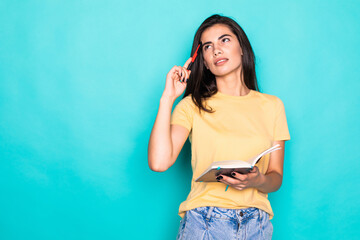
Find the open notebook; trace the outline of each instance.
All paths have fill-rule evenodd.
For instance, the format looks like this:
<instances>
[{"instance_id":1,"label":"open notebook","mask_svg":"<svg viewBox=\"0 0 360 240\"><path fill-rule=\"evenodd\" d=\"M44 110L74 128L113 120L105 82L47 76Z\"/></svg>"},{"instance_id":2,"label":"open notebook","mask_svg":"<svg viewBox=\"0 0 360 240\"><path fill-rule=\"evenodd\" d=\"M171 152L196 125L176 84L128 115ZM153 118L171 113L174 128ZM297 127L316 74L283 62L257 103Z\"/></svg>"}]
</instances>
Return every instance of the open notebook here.
<instances>
[{"instance_id":1,"label":"open notebook","mask_svg":"<svg viewBox=\"0 0 360 240\"><path fill-rule=\"evenodd\" d=\"M243 173L241 174L249 173L251 170L255 165L261 158L263 156L274 151L281 149L280 144L278 144L274 146L253 157L246 161L238 160L234 160L220 161L214 162L194 181L199 182L217 182L216 177L221 174L224 175L231 177L231 173L235 171L236 172Z\"/></svg>"}]
</instances>

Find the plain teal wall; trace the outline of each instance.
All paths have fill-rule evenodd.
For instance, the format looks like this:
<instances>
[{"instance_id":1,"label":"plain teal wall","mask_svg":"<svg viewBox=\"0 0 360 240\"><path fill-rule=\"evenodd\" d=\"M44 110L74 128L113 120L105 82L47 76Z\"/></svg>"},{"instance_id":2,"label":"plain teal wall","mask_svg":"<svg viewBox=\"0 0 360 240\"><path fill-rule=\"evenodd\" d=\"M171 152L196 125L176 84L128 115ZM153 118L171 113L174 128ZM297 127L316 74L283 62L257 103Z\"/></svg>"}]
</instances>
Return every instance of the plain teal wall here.
<instances>
[{"instance_id":1,"label":"plain teal wall","mask_svg":"<svg viewBox=\"0 0 360 240\"><path fill-rule=\"evenodd\" d=\"M180 203L185 200L190 188L190 146L187 142L178 160L166 173L154 173L147 166L147 144L156 115L167 72L175 65L182 65L189 56L193 37L201 22L211 14L218 13L232 17L243 27L251 42L257 58L257 73L261 91L281 98L285 105L291 138L287 143L283 184L280 190L269 195L274 212L274 239L353 239L360 234L358 226L360 157L359 153L360 21L360 1L259 1L115 1L20 1L2 0L0 7L0 239L175 239L180 219L177 214Z\"/></svg>"}]
</instances>

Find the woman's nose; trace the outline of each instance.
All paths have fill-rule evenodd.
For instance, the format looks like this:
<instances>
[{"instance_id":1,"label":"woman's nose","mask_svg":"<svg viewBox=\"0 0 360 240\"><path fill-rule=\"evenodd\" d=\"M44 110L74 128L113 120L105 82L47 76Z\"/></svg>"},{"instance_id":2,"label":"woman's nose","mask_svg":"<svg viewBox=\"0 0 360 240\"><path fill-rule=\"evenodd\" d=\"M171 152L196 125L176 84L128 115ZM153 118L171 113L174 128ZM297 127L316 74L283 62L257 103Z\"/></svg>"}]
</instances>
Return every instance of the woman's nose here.
<instances>
[{"instance_id":1,"label":"woman's nose","mask_svg":"<svg viewBox=\"0 0 360 240\"><path fill-rule=\"evenodd\" d=\"M222 53L221 49L219 48L214 48L214 56L217 56Z\"/></svg>"}]
</instances>

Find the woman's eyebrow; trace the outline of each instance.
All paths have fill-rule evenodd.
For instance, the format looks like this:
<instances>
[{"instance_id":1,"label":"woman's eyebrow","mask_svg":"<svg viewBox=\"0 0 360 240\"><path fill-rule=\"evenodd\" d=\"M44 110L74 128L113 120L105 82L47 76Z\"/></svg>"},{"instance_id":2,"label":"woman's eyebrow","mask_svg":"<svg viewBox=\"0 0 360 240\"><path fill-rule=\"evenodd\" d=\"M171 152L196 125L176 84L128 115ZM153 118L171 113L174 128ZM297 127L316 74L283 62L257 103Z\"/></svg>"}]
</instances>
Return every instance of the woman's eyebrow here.
<instances>
[{"instance_id":1,"label":"woman's eyebrow","mask_svg":"<svg viewBox=\"0 0 360 240\"><path fill-rule=\"evenodd\" d=\"M222 35L217 39L219 40L226 36L230 36L230 37L232 36L228 34L224 34ZM207 42L206 42L202 44L203 46L207 44L211 43L213 42L209 41Z\"/></svg>"}]
</instances>

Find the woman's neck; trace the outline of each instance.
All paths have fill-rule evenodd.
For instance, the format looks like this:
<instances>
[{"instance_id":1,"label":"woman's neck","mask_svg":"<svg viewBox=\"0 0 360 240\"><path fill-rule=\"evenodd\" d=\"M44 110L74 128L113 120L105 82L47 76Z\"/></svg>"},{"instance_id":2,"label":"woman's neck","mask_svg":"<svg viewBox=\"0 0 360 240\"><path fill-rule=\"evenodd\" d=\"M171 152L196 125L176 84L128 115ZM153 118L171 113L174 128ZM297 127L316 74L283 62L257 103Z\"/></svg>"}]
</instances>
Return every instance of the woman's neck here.
<instances>
[{"instance_id":1,"label":"woman's neck","mask_svg":"<svg viewBox=\"0 0 360 240\"><path fill-rule=\"evenodd\" d=\"M249 90L244 83L243 77L240 70L236 72L233 72L228 74L224 76L216 76L216 81L217 87L219 92L229 95L236 96L242 96L246 95L250 92L250 88Z\"/></svg>"}]
</instances>

